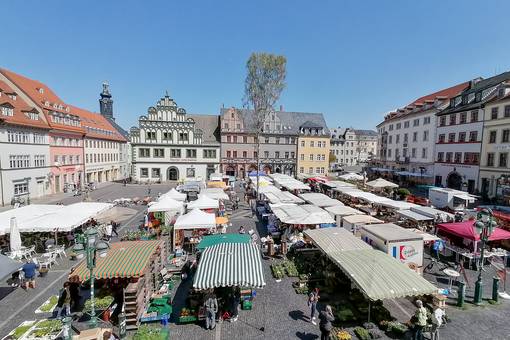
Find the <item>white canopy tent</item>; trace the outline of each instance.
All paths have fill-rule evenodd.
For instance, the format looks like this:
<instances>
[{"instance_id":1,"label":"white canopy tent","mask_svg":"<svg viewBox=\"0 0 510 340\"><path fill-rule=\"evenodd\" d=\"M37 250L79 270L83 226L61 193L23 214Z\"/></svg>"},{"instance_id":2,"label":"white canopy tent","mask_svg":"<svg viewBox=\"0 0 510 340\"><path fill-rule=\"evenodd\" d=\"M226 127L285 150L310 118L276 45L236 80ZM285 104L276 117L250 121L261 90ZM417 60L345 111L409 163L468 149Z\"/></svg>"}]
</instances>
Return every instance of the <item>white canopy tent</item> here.
<instances>
[{"instance_id":1,"label":"white canopy tent","mask_svg":"<svg viewBox=\"0 0 510 340\"><path fill-rule=\"evenodd\" d=\"M310 224L316 225L319 224L333 224L335 223L334 219L330 216L328 212L316 206L310 204L298 205L290 204L286 205L284 204L274 205L270 204L271 209L275 215L281 222L289 224L303 224L301 225Z\"/></svg>"},{"instance_id":2,"label":"white canopy tent","mask_svg":"<svg viewBox=\"0 0 510 340\"><path fill-rule=\"evenodd\" d=\"M19 229L27 225L32 221L38 218L43 216L65 208L65 206L57 205L40 205L33 204L24 206L17 208L8 210L0 213L0 235L4 235L9 233L10 229L11 218L15 216L17 223Z\"/></svg>"},{"instance_id":3,"label":"white canopy tent","mask_svg":"<svg viewBox=\"0 0 510 340\"><path fill-rule=\"evenodd\" d=\"M202 195L196 200L188 203L187 208L190 209L196 209L194 208L203 209L218 209L219 207L219 202L217 199L213 199L205 195Z\"/></svg>"},{"instance_id":4,"label":"white canopy tent","mask_svg":"<svg viewBox=\"0 0 510 340\"><path fill-rule=\"evenodd\" d=\"M222 188L206 188L201 190L200 195L204 195L212 199L219 200L229 200L229 197Z\"/></svg>"},{"instance_id":5,"label":"white canopy tent","mask_svg":"<svg viewBox=\"0 0 510 340\"><path fill-rule=\"evenodd\" d=\"M156 202L155 202L148 207L147 211L150 212L176 211L177 212L183 213L184 211L184 204L182 201L178 201L168 196L163 197L163 196Z\"/></svg>"},{"instance_id":6,"label":"white canopy tent","mask_svg":"<svg viewBox=\"0 0 510 340\"><path fill-rule=\"evenodd\" d=\"M207 213L197 208L184 215L178 217L174 225L174 230L191 229L207 229L216 228L215 214Z\"/></svg>"},{"instance_id":7,"label":"white canopy tent","mask_svg":"<svg viewBox=\"0 0 510 340\"><path fill-rule=\"evenodd\" d=\"M366 183L367 186L373 189L396 188L398 187L398 185L392 182L386 180L382 178L379 178L377 179Z\"/></svg>"},{"instance_id":8,"label":"white canopy tent","mask_svg":"<svg viewBox=\"0 0 510 340\"><path fill-rule=\"evenodd\" d=\"M324 209L329 212L332 216L340 216L357 215L361 215L364 213L354 208L348 206L344 206L336 205L337 206L325 207Z\"/></svg>"},{"instance_id":9,"label":"white canopy tent","mask_svg":"<svg viewBox=\"0 0 510 340\"><path fill-rule=\"evenodd\" d=\"M442 219L446 221L448 219L454 219L454 215L441 210L436 209L431 207L421 206L415 206L417 207L413 207L409 210L416 212L422 215L429 216L427 217L435 218L439 215Z\"/></svg>"},{"instance_id":10,"label":"white canopy tent","mask_svg":"<svg viewBox=\"0 0 510 340\"><path fill-rule=\"evenodd\" d=\"M400 210L396 212L401 216L401 217L418 222L433 221L434 217L427 216L422 214L421 213L410 210Z\"/></svg>"},{"instance_id":11,"label":"white canopy tent","mask_svg":"<svg viewBox=\"0 0 510 340\"><path fill-rule=\"evenodd\" d=\"M283 191L272 185L264 187L259 191L265 196L270 203L275 204L288 204L290 203L301 204L305 201L298 197L287 191Z\"/></svg>"},{"instance_id":12,"label":"white canopy tent","mask_svg":"<svg viewBox=\"0 0 510 340\"><path fill-rule=\"evenodd\" d=\"M167 197L171 198L175 200L184 202L186 200L187 196L185 193L181 193L179 192L174 188L171 189L171 190L164 194L159 198L160 200L165 197Z\"/></svg>"},{"instance_id":13,"label":"white canopy tent","mask_svg":"<svg viewBox=\"0 0 510 340\"><path fill-rule=\"evenodd\" d=\"M340 174L339 178L345 180L357 181L361 181L365 178L364 177L358 174L354 173L349 173L341 175Z\"/></svg>"},{"instance_id":14,"label":"white canopy tent","mask_svg":"<svg viewBox=\"0 0 510 340\"><path fill-rule=\"evenodd\" d=\"M384 201L377 203L377 204L387 208L398 210L408 210L412 207L415 207L419 205L416 205L416 204L404 201L386 200L388 201Z\"/></svg>"},{"instance_id":15,"label":"white canopy tent","mask_svg":"<svg viewBox=\"0 0 510 340\"><path fill-rule=\"evenodd\" d=\"M306 202L314 205L320 207L325 207L339 205L344 205L339 200L333 199L326 195L321 193L304 193L299 195L299 197L306 201Z\"/></svg>"},{"instance_id":16,"label":"white canopy tent","mask_svg":"<svg viewBox=\"0 0 510 340\"><path fill-rule=\"evenodd\" d=\"M364 192L348 192L347 195L363 200L370 203L379 203L392 201L391 199L373 194L374 193Z\"/></svg>"}]
</instances>

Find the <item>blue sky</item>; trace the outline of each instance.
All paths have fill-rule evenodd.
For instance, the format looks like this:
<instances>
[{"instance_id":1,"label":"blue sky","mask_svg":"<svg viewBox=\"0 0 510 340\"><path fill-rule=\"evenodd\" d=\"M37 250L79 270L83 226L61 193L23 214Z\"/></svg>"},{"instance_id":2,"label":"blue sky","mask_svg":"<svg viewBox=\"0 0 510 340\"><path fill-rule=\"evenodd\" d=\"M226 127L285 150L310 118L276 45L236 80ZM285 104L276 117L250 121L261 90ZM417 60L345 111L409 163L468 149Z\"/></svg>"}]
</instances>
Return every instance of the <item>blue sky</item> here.
<instances>
[{"instance_id":1,"label":"blue sky","mask_svg":"<svg viewBox=\"0 0 510 340\"><path fill-rule=\"evenodd\" d=\"M103 80L110 83L115 102L114 106L118 123L127 128L136 124L138 118L168 90L177 103L191 113L217 114L221 106L240 106L242 102L246 60L252 51L265 51L287 56L287 87L279 102L289 111L323 112L330 126L374 128L386 112L431 92L480 76L487 77L510 69L510 52L508 20L510 1L410 1L402 0L358 1L306 1L302 0L212 1L35 1L7 1L2 3L2 44L0 48L0 66L42 81L54 89L66 102L98 112L98 96Z\"/></svg>"}]
</instances>

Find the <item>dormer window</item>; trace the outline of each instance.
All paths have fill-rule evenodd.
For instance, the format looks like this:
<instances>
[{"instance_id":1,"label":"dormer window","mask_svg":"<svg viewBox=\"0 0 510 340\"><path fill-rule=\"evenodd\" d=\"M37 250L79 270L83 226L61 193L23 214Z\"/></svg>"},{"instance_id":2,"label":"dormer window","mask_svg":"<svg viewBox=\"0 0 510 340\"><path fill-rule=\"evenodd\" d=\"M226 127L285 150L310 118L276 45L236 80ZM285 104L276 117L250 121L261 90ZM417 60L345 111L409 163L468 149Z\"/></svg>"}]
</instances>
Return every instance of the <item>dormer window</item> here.
<instances>
[{"instance_id":1,"label":"dormer window","mask_svg":"<svg viewBox=\"0 0 510 340\"><path fill-rule=\"evenodd\" d=\"M32 120L39 120L39 116L37 112L27 112L25 113L28 118Z\"/></svg>"},{"instance_id":2,"label":"dormer window","mask_svg":"<svg viewBox=\"0 0 510 340\"><path fill-rule=\"evenodd\" d=\"M58 105L55 103L54 105L53 103L53 108L54 108L58 109Z\"/></svg>"},{"instance_id":3,"label":"dormer window","mask_svg":"<svg viewBox=\"0 0 510 340\"><path fill-rule=\"evenodd\" d=\"M17 97L15 93L11 93L13 94L9 94L9 97L13 100L15 101Z\"/></svg>"},{"instance_id":4,"label":"dormer window","mask_svg":"<svg viewBox=\"0 0 510 340\"><path fill-rule=\"evenodd\" d=\"M66 112L70 112L70 108L68 107L66 107L65 110Z\"/></svg>"},{"instance_id":5,"label":"dormer window","mask_svg":"<svg viewBox=\"0 0 510 340\"><path fill-rule=\"evenodd\" d=\"M39 88L38 91L40 94L44 94L44 89L43 88Z\"/></svg>"},{"instance_id":6,"label":"dormer window","mask_svg":"<svg viewBox=\"0 0 510 340\"><path fill-rule=\"evenodd\" d=\"M10 106L5 105L0 107L1 114L4 116L13 116L14 112L14 108L13 107L9 105Z\"/></svg>"},{"instance_id":7,"label":"dormer window","mask_svg":"<svg viewBox=\"0 0 510 340\"><path fill-rule=\"evenodd\" d=\"M50 105L49 101L45 101L44 104L46 106L50 106Z\"/></svg>"},{"instance_id":8,"label":"dormer window","mask_svg":"<svg viewBox=\"0 0 510 340\"><path fill-rule=\"evenodd\" d=\"M475 98L476 102L482 101L481 100L482 94L480 93L482 92L477 92L475 96Z\"/></svg>"}]
</instances>

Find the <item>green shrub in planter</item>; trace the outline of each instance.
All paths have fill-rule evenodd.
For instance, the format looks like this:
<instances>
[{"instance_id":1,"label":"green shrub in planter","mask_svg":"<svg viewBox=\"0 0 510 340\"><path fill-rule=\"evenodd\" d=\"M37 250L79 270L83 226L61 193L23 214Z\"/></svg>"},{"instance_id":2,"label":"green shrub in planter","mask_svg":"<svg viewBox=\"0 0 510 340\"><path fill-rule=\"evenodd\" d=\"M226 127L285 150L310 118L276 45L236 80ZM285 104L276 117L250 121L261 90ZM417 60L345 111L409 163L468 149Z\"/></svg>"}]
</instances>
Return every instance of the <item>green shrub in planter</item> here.
<instances>
[{"instance_id":1,"label":"green shrub in planter","mask_svg":"<svg viewBox=\"0 0 510 340\"><path fill-rule=\"evenodd\" d=\"M272 273L274 278L278 280L283 278L285 276L284 272L284 268L281 265L277 264L272 264L271 267Z\"/></svg>"},{"instance_id":2,"label":"green shrub in planter","mask_svg":"<svg viewBox=\"0 0 510 340\"><path fill-rule=\"evenodd\" d=\"M99 310L104 310L110 306L114 300L112 296L104 296L106 297L99 298L95 298L95 307L96 311ZM84 308L87 312L91 311L91 306L92 304L90 299L86 300Z\"/></svg>"},{"instance_id":3,"label":"green shrub in planter","mask_svg":"<svg viewBox=\"0 0 510 340\"><path fill-rule=\"evenodd\" d=\"M347 309L346 308L339 310L336 314L336 318L341 322L345 322L355 320L355 317L353 312L351 309Z\"/></svg>"},{"instance_id":4,"label":"green shrub in planter","mask_svg":"<svg viewBox=\"0 0 510 340\"><path fill-rule=\"evenodd\" d=\"M362 340L370 340L370 336L369 331L362 327L355 327L354 330L354 332L359 339Z\"/></svg>"},{"instance_id":5,"label":"green shrub in planter","mask_svg":"<svg viewBox=\"0 0 510 340\"><path fill-rule=\"evenodd\" d=\"M411 194L409 190L405 188L400 188L397 190L397 194L402 198L406 198L405 197Z\"/></svg>"}]
</instances>

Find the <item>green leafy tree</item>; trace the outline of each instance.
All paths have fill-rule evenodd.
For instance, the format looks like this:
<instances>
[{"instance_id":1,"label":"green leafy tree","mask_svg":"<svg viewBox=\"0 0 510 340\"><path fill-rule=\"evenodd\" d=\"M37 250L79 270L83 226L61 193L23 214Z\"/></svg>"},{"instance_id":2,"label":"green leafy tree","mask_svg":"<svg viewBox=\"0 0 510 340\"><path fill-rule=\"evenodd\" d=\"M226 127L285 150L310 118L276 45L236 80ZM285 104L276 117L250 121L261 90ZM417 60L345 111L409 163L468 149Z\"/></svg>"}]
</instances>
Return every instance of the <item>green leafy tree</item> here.
<instances>
[{"instance_id":1,"label":"green leafy tree","mask_svg":"<svg viewBox=\"0 0 510 340\"><path fill-rule=\"evenodd\" d=\"M247 62L247 75L245 81L245 91L244 98L245 106L254 110L254 122L257 153L256 161L257 163L257 196L259 191L260 152L260 138L264 131L265 123L271 113L274 112L274 107L286 85L285 81L286 75L286 57L267 53L252 53Z\"/></svg>"}]
</instances>

